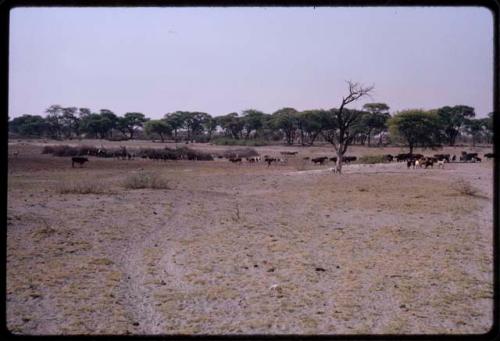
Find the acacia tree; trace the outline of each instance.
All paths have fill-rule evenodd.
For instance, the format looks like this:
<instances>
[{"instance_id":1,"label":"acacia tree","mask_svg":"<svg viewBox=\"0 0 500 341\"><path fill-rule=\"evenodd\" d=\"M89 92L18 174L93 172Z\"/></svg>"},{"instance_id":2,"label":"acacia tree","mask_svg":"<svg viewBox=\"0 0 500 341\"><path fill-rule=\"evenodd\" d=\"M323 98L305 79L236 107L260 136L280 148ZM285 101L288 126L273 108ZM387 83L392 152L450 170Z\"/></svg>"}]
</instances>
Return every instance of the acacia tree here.
<instances>
[{"instance_id":1,"label":"acacia tree","mask_svg":"<svg viewBox=\"0 0 500 341\"><path fill-rule=\"evenodd\" d=\"M474 108L468 106L462 105L458 105L453 107L447 106L443 107L437 110L437 114L439 118L441 124L443 128L443 132L447 138L449 146L454 146L456 139L459 134L461 128L466 124L468 119L473 118L475 114Z\"/></svg>"},{"instance_id":2,"label":"acacia tree","mask_svg":"<svg viewBox=\"0 0 500 341\"><path fill-rule=\"evenodd\" d=\"M148 121L144 114L136 112L129 112L124 115L122 122L121 122L123 127L128 131L130 135L130 139L133 139L134 133L136 128L142 127L145 122Z\"/></svg>"},{"instance_id":3,"label":"acacia tree","mask_svg":"<svg viewBox=\"0 0 500 341\"><path fill-rule=\"evenodd\" d=\"M300 112L297 116L297 123L300 134L301 143L303 146L307 144L311 146L315 143L314 142L321 132L323 127L322 125L323 117L328 113L324 110L308 110Z\"/></svg>"},{"instance_id":4,"label":"acacia tree","mask_svg":"<svg viewBox=\"0 0 500 341\"><path fill-rule=\"evenodd\" d=\"M60 139L62 135L62 125L61 120L62 110L62 106L58 105L51 105L47 110L46 108L47 117L46 115L46 120L48 128L52 137L56 139Z\"/></svg>"},{"instance_id":5,"label":"acacia tree","mask_svg":"<svg viewBox=\"0 0 500 341\"><path fill-rule=\"evenodd\" d=\"M204 130L206 130L208 134L208 140L210 141L212 137L213 132L217 129L217 127L219 124L217 119L211 116L209 116L204 123Z\"/></svg>"},{"instance_id":6,"label":"acacia tree","mask_svg":"<svg viewBox=\"0 0 500 341\"><path fill-rule=\"evenodd\" d=\"M201 112L184 112L184 126L187 131L187 138L186 136L187 141L194 142L194 137L202 133L203 131L205 122L208 120L209 116L207 113Z\"/></svg>"},{"instance_id":7,"label":"acacia tree","mask_svg":"<svg viewBox=\"0 0 500 341\"><path fill-rule=\"evenodd\" d=\"M105 134L110 138L112 137L113 129L117 129L118 121L118 116L108 109L101 109L100 111L100 115L105 122L107 123L106 128L107 128Z\"/></svg>"},{"instance_id":8,"label":"acacia tree","mask_svg":"<svg viewBox=\"0 0 500 341\"><path fill-rule=\"evenodd\" d=\"M322 134L326 141L330 142L333 146L337 154L336 168L337 172L341 175L342 165L342 159L348 148L352 143L356 135L359 131L360 122L362 115L361 111L347 109L345 106L360 99L361 98L370 95L374 88L374 86L365 87L358 83L357 82L347 81L348 87L348 95L342 98L341 104L338 109L331 109L324 119L324 123L326 124L326 130L322 131Z\"/></svg>"},{"instance_id":9,"label":"acacia tree","mask_svg":"<svg viewBox=\"0 0 500 341\"><path fill-rule=\"evenodd\" d=\"M47 124L46 120L42 117L38 115L24 115L15 118L11 121L9 121L9 130L15 133L19 134L23 136L33 136L40 137L44 135L47 129Z\"/></svg>"},{"instance_id":10,"label":"acacia tree","mask_svg":"<svg viewBox=\"0 0 500 341\"><path fill-rule=\"evenodd\" d=\"M235 139L240 139L240 137L244 128L244 122L242 117L237 116L239 115L235 112L226 115L217 117L218 120L221 127L225 130L225 134L230 136Z\"/></svg>"},{"instance_id":11,"label":"acacia tree","mask_svg":"<svg viewBox=\"0 0 500 341\"><path fill-rule=\"evenodd\" d=\"M177 138L178 130L181 129L184 125L184 121L185 117L182 111L175 111L177 112L169 113L165 114L164 118L168 124L169 124L172 129L174 133L174 138L175 142L178 142L178 136Z\"/></svg>"},{"instance_id":12,"label":"acacia tree","mask_svg":"<svg viewBox=\"0 0 500 341\"><path fill-rule=\"evenodd\" d=\"M165 120L149 120L144 124L144 128L147 135L149 135L158 134L160 137L162 142L164 142L165 135L170 135L172 131L172 129L169 125Z\"/></svg>"},{"instance_id":13,"label":"acacia tree","mask_svg":"<svg viewBox=\"0 0 500 341\"><path fill-rule=\"evenodd\" d=\"M363 123L366 127L367 139L368 146L370 146L372 132L375 131L382 132L387 128L386 121L390 118L389 109L390 109L388 105L384 103L367 103L362 107L367 113L363 118Z\"/></svg>"},{"instance_id":14,"label":"acacia tree","mask_svg":"<svg viewBox=\"0 0 500 341\"><path fill-rule=\"evenodd\" d=\"M245 139L249 138L251 133L260 129L263 127L263 117L266 115L262 112L257 110L251 109L249 109L242 112L243 118L243 123L245 131Z\"/></svg>"},{"instance_id":15,"label":"acacia tree","mask_svg":"<svg viewBox=\"0 0 500 341\"><path fill-rule=\"evenodd\" d=\"M405 110L394 115L388 122L391 133L391 136L402 139L407 142L410 150L410 154L413 154L413 150L415 146L419 145L423 147L429 146L433 146L439 143L441 138L439 119L437 113L434 111L412 110Z\"/></svg>"},{"instance_id":16,"label":"acacia tree","mask_svg":"<svg viewBox=\"0 0 500 341\"><path fill-rule=\"evenodd\" d=\"M294 141L295 137L295 133L297 129L297 121L298 111L293 108L283 108L273 113L273 126L277 129L282 130L285 136L287 144L292 145Z\"/></svg>"}]
</instances>

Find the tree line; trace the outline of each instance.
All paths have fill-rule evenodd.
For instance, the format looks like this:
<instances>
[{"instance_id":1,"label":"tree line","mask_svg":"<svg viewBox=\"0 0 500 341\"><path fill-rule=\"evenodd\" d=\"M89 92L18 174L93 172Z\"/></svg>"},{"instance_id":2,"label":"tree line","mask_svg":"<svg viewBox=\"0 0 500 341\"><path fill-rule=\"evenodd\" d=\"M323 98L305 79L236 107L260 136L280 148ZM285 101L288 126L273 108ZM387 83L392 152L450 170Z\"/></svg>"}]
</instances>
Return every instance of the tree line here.
<instances>
[{"instance_id":1,"label":"tree line","mask_svg":"<svg viewBox=\"0 0 500 341\"><path fill-rule=\"evenodd\" d=\"M357 143L370 145L372 136L378 135L378 144L382 143L383 136L393 143L401 142L407 144L412 154L414 147L431 147L446 144L453 146L460 135L470 135L474 144L481 139L491 143L493 135L493 113L482 119L476 119L474 108L463 105L447 106L428 111L416 109L400 111L391 116L388 105L384 103L368 103L362 106L362 110L350 109L346 106L366 96L370 96L375 86L366 87L356 82L348 81L347 95L343 96L339 107L326 110L321 109L300 111L288 107L280 109L271 114L252 109L246 110L239 114L235 112L215 117L203 112L177 111L165 114L162 119L153 120L138 112L128 112L121 118L108 109L102 109L96 113L87 108L65 107L53 105L46 110L46 118L39 115L24 115L9 121L9 129L13 133L25 136L46 136L58 139L87 137L114 139L133 139L139 132L150 138L158 137L163 141L168 137L177 142L183 140L187 142L208 142L223 138L235 141L246 141L258 139L266 141L283 141L287 144L313 145L316 140L320 139L331 143L337 155L337 173L341 173L343 156L350 145Z\"/></svg>"},{"instance_id":2,"label":"tree line","mask_svg":"<svg viewBox=\"0 0 500 341\"><path fill-rule=\"evenodd\" d=\"M454 146L459 136L470 136L473 144L477 142L490 143L493 135L492 112L485 118L477 119L473 108L465 105L448 106L428 111L415 109L396 112L391 116L388 105L384 103L367 103L359 110L339 108L298 111L293 108L283 108L271 114L252 109L246 110L239 114L235 112L215 117L203 112L177 111L165 114L162 119L149 119L141 112L127 112L122 117L105 108L93 113L89 108L64 107L52 104L46 111L46 116L34 115L25 115L9 120L9 131L22 137L47 137L57 139L89 138L104 139L119 139L150 138L163 140L170 139L177 141L206 142L219 139L241 140L282 141L289 145L312 146L318 140L331 142L335 137L344 135L352 144L373 145L375 136L377 145L402 141L412 149L417 146L429 146L443 144ZM347 123L349 127L342 127L342 123Z\"/></svg>"}]
</instances>

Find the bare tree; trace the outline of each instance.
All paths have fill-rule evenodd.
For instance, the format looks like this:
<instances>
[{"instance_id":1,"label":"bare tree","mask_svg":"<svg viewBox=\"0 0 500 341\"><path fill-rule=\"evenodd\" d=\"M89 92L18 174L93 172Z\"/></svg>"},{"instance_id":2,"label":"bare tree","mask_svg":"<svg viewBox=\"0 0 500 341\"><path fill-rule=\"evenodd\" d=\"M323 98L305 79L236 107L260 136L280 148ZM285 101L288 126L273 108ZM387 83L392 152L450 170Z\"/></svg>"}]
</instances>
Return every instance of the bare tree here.
<instances>
[{"instance_id":1,"label":"bare tree","mask_svg":"<svg viewBox=\"0 0 500 341\"><path fill-rule=\"evenodd\" d=\"M342 98L341 106L337 109L331 109L329 115L327 115L326 129L322 133L323 137L332 144L336 152L337 157L336 166L337 173L341 174L342 166L342 159L348 148L352 143L356 135L362 115L362 112L345 108L345 106L365 96L369 96L373 90L374 86L365 87L357 82L347 81L348 87L348 95Z\"/></svg>"}]
</instances>

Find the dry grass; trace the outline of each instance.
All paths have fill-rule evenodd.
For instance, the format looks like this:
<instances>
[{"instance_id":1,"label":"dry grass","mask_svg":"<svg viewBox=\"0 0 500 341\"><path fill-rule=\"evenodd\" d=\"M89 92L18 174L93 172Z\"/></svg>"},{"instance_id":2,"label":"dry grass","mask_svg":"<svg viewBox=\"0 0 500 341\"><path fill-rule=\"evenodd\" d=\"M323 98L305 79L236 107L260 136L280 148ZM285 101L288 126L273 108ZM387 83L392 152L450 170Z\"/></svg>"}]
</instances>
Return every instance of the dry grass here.
<instances>
[{"instance_id":1,"label":"dry grass","mask_svg":"<svg viewBox=\"0 0 500 341\"><path fill-rule=\"evenodd\" d=\"M141 173L136 173L128 176L125 180L123 184L125 188L130 189L142 189L146 188L155 189L172 189L169 185L167 180L157 173L149 172L139 172Z\"/></svg>"},{"instance_id":2,"label":"dry grass","mask_svg":"<svg viewBox=\"0 0 500 341\"><path fill-rule=\"evenodd\" d=\"M453 189L465 196L480 197L482 196L478 188L474 187L471 183L463 179L458 179L453 185Z\"/></svg>"},{"instance_id":3,"label":"dry grass","mask_svg":"<svg viewBox=\"0 0 500 341\"><path fill-rule=\"evenodd\" d=\"M57 186L57 192L60 194L101 194L110 193L106 185L101 181L80 180L78 181L71 180L69 181L65 181L61 183Z\"/></svg>"}]
</instances>

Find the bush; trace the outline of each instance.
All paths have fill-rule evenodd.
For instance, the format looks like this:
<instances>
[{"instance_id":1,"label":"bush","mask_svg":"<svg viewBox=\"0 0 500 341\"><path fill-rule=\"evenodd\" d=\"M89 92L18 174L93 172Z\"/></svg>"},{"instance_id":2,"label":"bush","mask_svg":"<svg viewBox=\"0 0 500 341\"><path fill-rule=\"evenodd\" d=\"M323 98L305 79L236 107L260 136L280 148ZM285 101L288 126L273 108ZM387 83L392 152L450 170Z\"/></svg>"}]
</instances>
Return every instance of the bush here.
<instances>
[{"instance_id":1,"label":"bush","mask_svg":"<svg viewBox=\"0 0 500 341\"><path fill-rule=\"evenodd\" d=\"M66 145L58 145L53 147L53 152L51 153L55 156L63 157L72 156L78 156L79 154L79 150L77 147L73 147Z\"/></svg>"},{"instance_id":2,"label":"bush","mask_svg":"<svg viewBox=\"0 0 500 341\"><path fill-rule=\"evenodd\" d=\"M113 136L106 139L108 141L126 141L130 139L126 136L122 136L118 135L119 136Z\"/></svg>"},{"instance_id":3,"label":"bush","mask_svg":"<svg viewBox=\"0 0 500 341\"><path fill-rule=\"evenodd\" d=\"M51 146L45 146L42 150L42 154L52 154L55 156L65 157L69 156L92 155L97 155L97 147L84 145L85 146L74 147L67 145L53 145Z\"/></svg>"},{"instance_id":4,"label":"bush","mask_svg":"<svg viewBox=\"0 0 500 341\"><path fill-rule=\"evenodd\" d=\"M97 155L98 148L97 148L93 146L83 145L78 148L79 150L79 155Z\"/></svg>"},{"instance_id":5,"label":"bush","mask_svg":"<svg viewBox=\"0 0 500 341\"><path fill-rule=\"evenodd\" d=\"M42 154L52 154L54 151L54 146L44 146L42 150Z\"/></svg>"},{"instance_id":6,"label":"bush","mask_svg":"<svg viewBox=\"0 0 500 341\"><path fill-rule=\"evenodd\" d=\"M140 157L145 157L154 159L177 160L185 159L190 160L194 160L209 161L213 160L212 155L207 153L191 149L187 147L182 147L175 149L165 147L164 149L150 148L142 148L139 150L137 155Z\"/></svg>"},{"instance_id":7,"label":"bush","mask_svg":"<svg viewBox=\"0 0 500 341\"><path fill-rule=\"evenodd\" d=\"M479 189L478 189L468 182L466 180L462 179L458 179L453 185L452 187L458 192L463 195L477 197L475 196L480 196L479 193L480 193Z\"/></svg>"},{"instance_id":8,"label":"bush","mask_svg":"<svg viewBox=\"0 0 500 341\"><path fill-rule=\"evenodd\" d=\"M366 156L362 156L359 158L357 163L364 164L371 164L382 163L386 163L388 162L387 158L383 155L364 155Z\"/></svg>"},{"instance_id":9,"label":"bush","mask_svg":"<svg viewBox=\"0 0 500 341\"><path fill-rule=\"evenodd\" d=\"M184 159L193 160L212 161L213 159L212 155L205 152L194 150L187 147L181 147L174 150L172 149L169 150L179 154L180 158Z\"/></svg>"},{"instance_id":10,"label":"bush","mask_svg":"<svg viewBox=\"0 0 500 341\"><path fill-rule=\"evenodd\" d=\"M226 158L231 158L240 157L244 158L248 157L259 156L259 154L255 149L251 148L240 148L238 149L227 150L222 153L222 155Z\"/></svg>"},{"instance_id":11,"label":"bush","mask_svg":"<svg viewBox=\"0 0 500 341\"><path fill-rule=\"evenodd\" d=\"M141 173L132 174L127 177L124 182L124 187L130 189L142 189L146 188L155 189L170 189L169 185L167 180L163 178L156 173L141 172Z\"/></svg>"},{"instance_id":12,"label":"bush","mask_svg":"<svg viewBox=\"0 0 500 341\"><path fill-rule=\"evenodd\" d=\"M217 145L229 145L250 146L262 146L269 145L269 142L264 140L258 139L252 139L246 140L242 139L240 140L224 137L216 137L218 138L213 138L210 142Z\"/></svg>"},{"instance_id":13,"label":"bush","mask_svg":"<svg viewBox=\"0 0 500 341\"><path fill-rule=\"evenodd\" d=\"M83 181L72 181L60 183L57 187L57 192L61 194L103 194L108 192L102 182L98 181L93 181L85 180Z\"/></svg>"}]
</instances>

